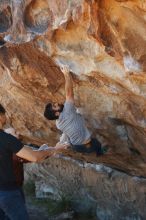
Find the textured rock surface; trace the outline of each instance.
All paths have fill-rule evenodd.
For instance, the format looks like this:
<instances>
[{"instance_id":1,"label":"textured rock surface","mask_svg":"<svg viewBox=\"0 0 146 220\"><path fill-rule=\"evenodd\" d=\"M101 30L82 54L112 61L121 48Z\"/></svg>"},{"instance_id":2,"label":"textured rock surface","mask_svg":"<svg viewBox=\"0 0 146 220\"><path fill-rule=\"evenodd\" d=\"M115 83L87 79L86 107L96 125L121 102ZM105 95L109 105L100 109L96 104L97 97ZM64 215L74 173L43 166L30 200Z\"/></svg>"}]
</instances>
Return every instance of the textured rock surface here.
<instances>
[{"instance_id":1,"label":"textured rock surface","mask_svg":"<svg viewBox=\"0 0 146 220\"><path fill-rule=\"evenodd\" d=\"M72 160L69 158L52 158L41 164L37 164L27 165L26 174L33 179L36 183L36 187L37 197L43 197L48 196L55 199L59 199L63 198L73 203L76 210L81 212L85 212L89 213L91 209L95 216L97 216L99 220L142 220L146 219L146 212L145 208L146 202L146 179L128 176L128 175L112 169L102 165L95 165L88 163Z\"/></svg>"},{"instance_id":2,"label":"textured rock surface","mask_svg":"<svg viewBox=\"0 0 146 220\"><path fill-rule=\"evenodd\" d=\"M146 34L146 4L144 0L127 1L105 0L96 1L74 0L41 0L4 0L0 2L0 97L0 101L7 108L10 121L8 122L12 125L23 135L30 138L39 138L52 144L56 142L59 136L53 123L46 121L43 117L43 112L45 104L49 101L64 101L64 80L59 68L62 63L67 64L74 75L74 87L76 102L77 106L81 108L89 127L102 143L108 143L111 147L110 153L109 157L104 157L103 162L107 164L140 176L146 176L146 171L145 167L146 159L146 141L145 137L146 123L146 88L145 84L146 80L145 72L146 68L145 54L146 48L145 38Z\"/></svg>"},{"instance_id":3,"label":"textured rock surface","mask_svg":"<svg viewBox=\"0 0 146 220\"><path fill-rule=\"evenodd\" d=\"M43 117L45 103L52 100L57 101L64 101L64 79L58 67L61 63L68 65L74 76L74 85L75 97L77 106L81 108L85 116L88 125L93 132L102 142L111 145L110 153L102 158L88 157L84 157L84 160L95 162L101 162L105 164L125 171L134 175L142 176L146 176L146 141L145 137L146 123L146 77L145 73L146 67L145 53L146 49L146 4L144 0L127 1L111 0L94 0L90 1L86 0L11 0L4 0L0 2L0 101L6 107L10 119L9 123L15 127L24 137L32 139L37 138L44 142L46 141L51 144L55 144L59 136L56 130L54 123L46 121ZM72 155L75 157L82 157L79 155Z\"/></svg>"},{"instance_id":4,"label":"textured rock surface","mask_svg":"<svg viewBox=\"0 0 146 220\"><path fill-rule=\"evenodd\" d=\"M67 64L73 74L76 105L83 112L88 126L96 137L104 144L108 143L111 147L109 152L102 157L97 158L93 155L83 155L67 150L63 153L68 157L94 164L103 164L115 169L123 171L127 174L111 170L94 169L101 167L93 164L93 169L85 163L84 165L70 161L53 159L41 165L28 166L28 174L32 168L32 175L37 173L38 193L40 190L40 178L44 179L42 187L54 195L58 195L58 190L57 180L59 184L59 191L64 192L62 188L67 181L66 191L74 196L79 195L81 199L85 198L92 203L92 207L96 206L97 215L100 220L115 220L119 219L136 220L146 219L146 214L144 209L146 192L145 179L130 177L128 174L146 178L146 69L146 0L141 0L46 0L0 0L0 101L7 109L10 124L28 141L40 143L48 142L51 146L57 142L59 135L54 123L46 121L43 116L44 106L49 101L64 102L64 78L58 67L62 64Z\"/></svg>"}]
</instances>

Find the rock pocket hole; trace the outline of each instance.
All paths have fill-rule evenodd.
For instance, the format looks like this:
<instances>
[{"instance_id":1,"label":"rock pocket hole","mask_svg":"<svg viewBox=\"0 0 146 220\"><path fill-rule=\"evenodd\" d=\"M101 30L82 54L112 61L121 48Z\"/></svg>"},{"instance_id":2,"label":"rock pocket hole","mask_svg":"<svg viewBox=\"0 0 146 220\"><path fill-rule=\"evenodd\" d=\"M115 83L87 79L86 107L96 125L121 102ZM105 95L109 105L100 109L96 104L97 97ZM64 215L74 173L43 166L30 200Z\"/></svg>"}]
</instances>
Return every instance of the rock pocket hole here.
<instances>
[{"instance_id":1,"label":"rock pocket hole","mask_svg":"<svg viewBox=\"0 0 146 220\"><path fill-rule=\"evenodd\" d=\"M11 26L12 24L12 17L11 10L10 6L8 6L2 10L0 10L0 33L6 32Z\"/></svg>"},{"instance_id":2,"label":"rock pocket hole","mask_svg":"<svg viewBox=\"0 0 146 220\"><path fill-rule=\"evenodd\" d=\"M48 27L52 24L53 16L53 15L49 7L47 0L33 0L26 8L24 14L24 22L26 26L27 27L31 29L32 31L41 33L47 30Z\"/></svg>"}]
</instances>

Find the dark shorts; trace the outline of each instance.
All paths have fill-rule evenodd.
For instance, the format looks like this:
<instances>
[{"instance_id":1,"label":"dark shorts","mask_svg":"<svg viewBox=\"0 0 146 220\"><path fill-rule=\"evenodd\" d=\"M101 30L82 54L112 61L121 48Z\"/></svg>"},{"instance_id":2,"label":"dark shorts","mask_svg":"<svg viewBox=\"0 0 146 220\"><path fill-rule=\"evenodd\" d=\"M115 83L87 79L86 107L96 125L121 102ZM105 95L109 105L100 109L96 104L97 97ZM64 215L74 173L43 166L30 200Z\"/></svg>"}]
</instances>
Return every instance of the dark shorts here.
<instances>
[{"instance_id":1,"label":"dark shorts","mask_svg":"<svg viewBox=\"0 0 146 220\"><path fill-rule=\"evenodd\" d=\"M96 152L97 155L101 155L103 154L102 149L101 143L95 138L91 138L91 142L87 145L83 144L79 145L72 145L72 149L75 151L83 153L89 153Z\"/></svg>"}]
</instances>

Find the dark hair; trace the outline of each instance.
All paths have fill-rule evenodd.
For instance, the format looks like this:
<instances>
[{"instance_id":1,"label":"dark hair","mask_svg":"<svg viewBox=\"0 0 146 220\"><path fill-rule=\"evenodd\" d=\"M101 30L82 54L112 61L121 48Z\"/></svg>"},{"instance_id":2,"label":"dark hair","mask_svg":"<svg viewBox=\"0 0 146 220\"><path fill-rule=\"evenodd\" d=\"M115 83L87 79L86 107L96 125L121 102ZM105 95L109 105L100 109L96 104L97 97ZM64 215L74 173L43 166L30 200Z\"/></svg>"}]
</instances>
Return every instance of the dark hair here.
<instances>
[{"instance_id":1,"label":"dark hair","mask_svg":"<svg viewBox=\"0 0 146 220\"><path fill-rule=\"evenodd\" d=\"M5 114L6 112L6 111L2 105L0 103L0 114Z\"/></svg>"},{"instance_id":2,"label":"dark hair","mask_svg":"<svg viewBox=\"0 0 146 220\"><path fill-rule=\"evenodd\" d=\"M44 116L49 120L55 120L59 118L60 117L55 115L56 111L55 112L52 108L52 103L48 103L45 107Z\"/></svg>"}]
</instances>

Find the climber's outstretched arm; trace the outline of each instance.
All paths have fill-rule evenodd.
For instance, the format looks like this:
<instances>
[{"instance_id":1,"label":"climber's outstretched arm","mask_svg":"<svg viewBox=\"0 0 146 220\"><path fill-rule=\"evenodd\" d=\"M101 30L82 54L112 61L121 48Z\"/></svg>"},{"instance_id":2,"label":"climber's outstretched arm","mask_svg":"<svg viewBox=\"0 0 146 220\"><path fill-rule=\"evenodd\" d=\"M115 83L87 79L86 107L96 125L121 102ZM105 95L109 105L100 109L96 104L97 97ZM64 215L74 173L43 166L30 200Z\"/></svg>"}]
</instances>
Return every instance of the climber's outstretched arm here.
<instances>
[{"instance_id":1,"label":"climber's outstretched arm","mask_svg":"<svg viewBox=\"0 0 146 220\"><path fill-rule=\"evenodd\" d=\"M72 77L69 71L69 68L65 66L63 66L62 68L61 66L61 71L63 72L65 79L65 89L66 101L70 101L74 102L74 98L73 85Z\"/></svg>"}]
</instances>

